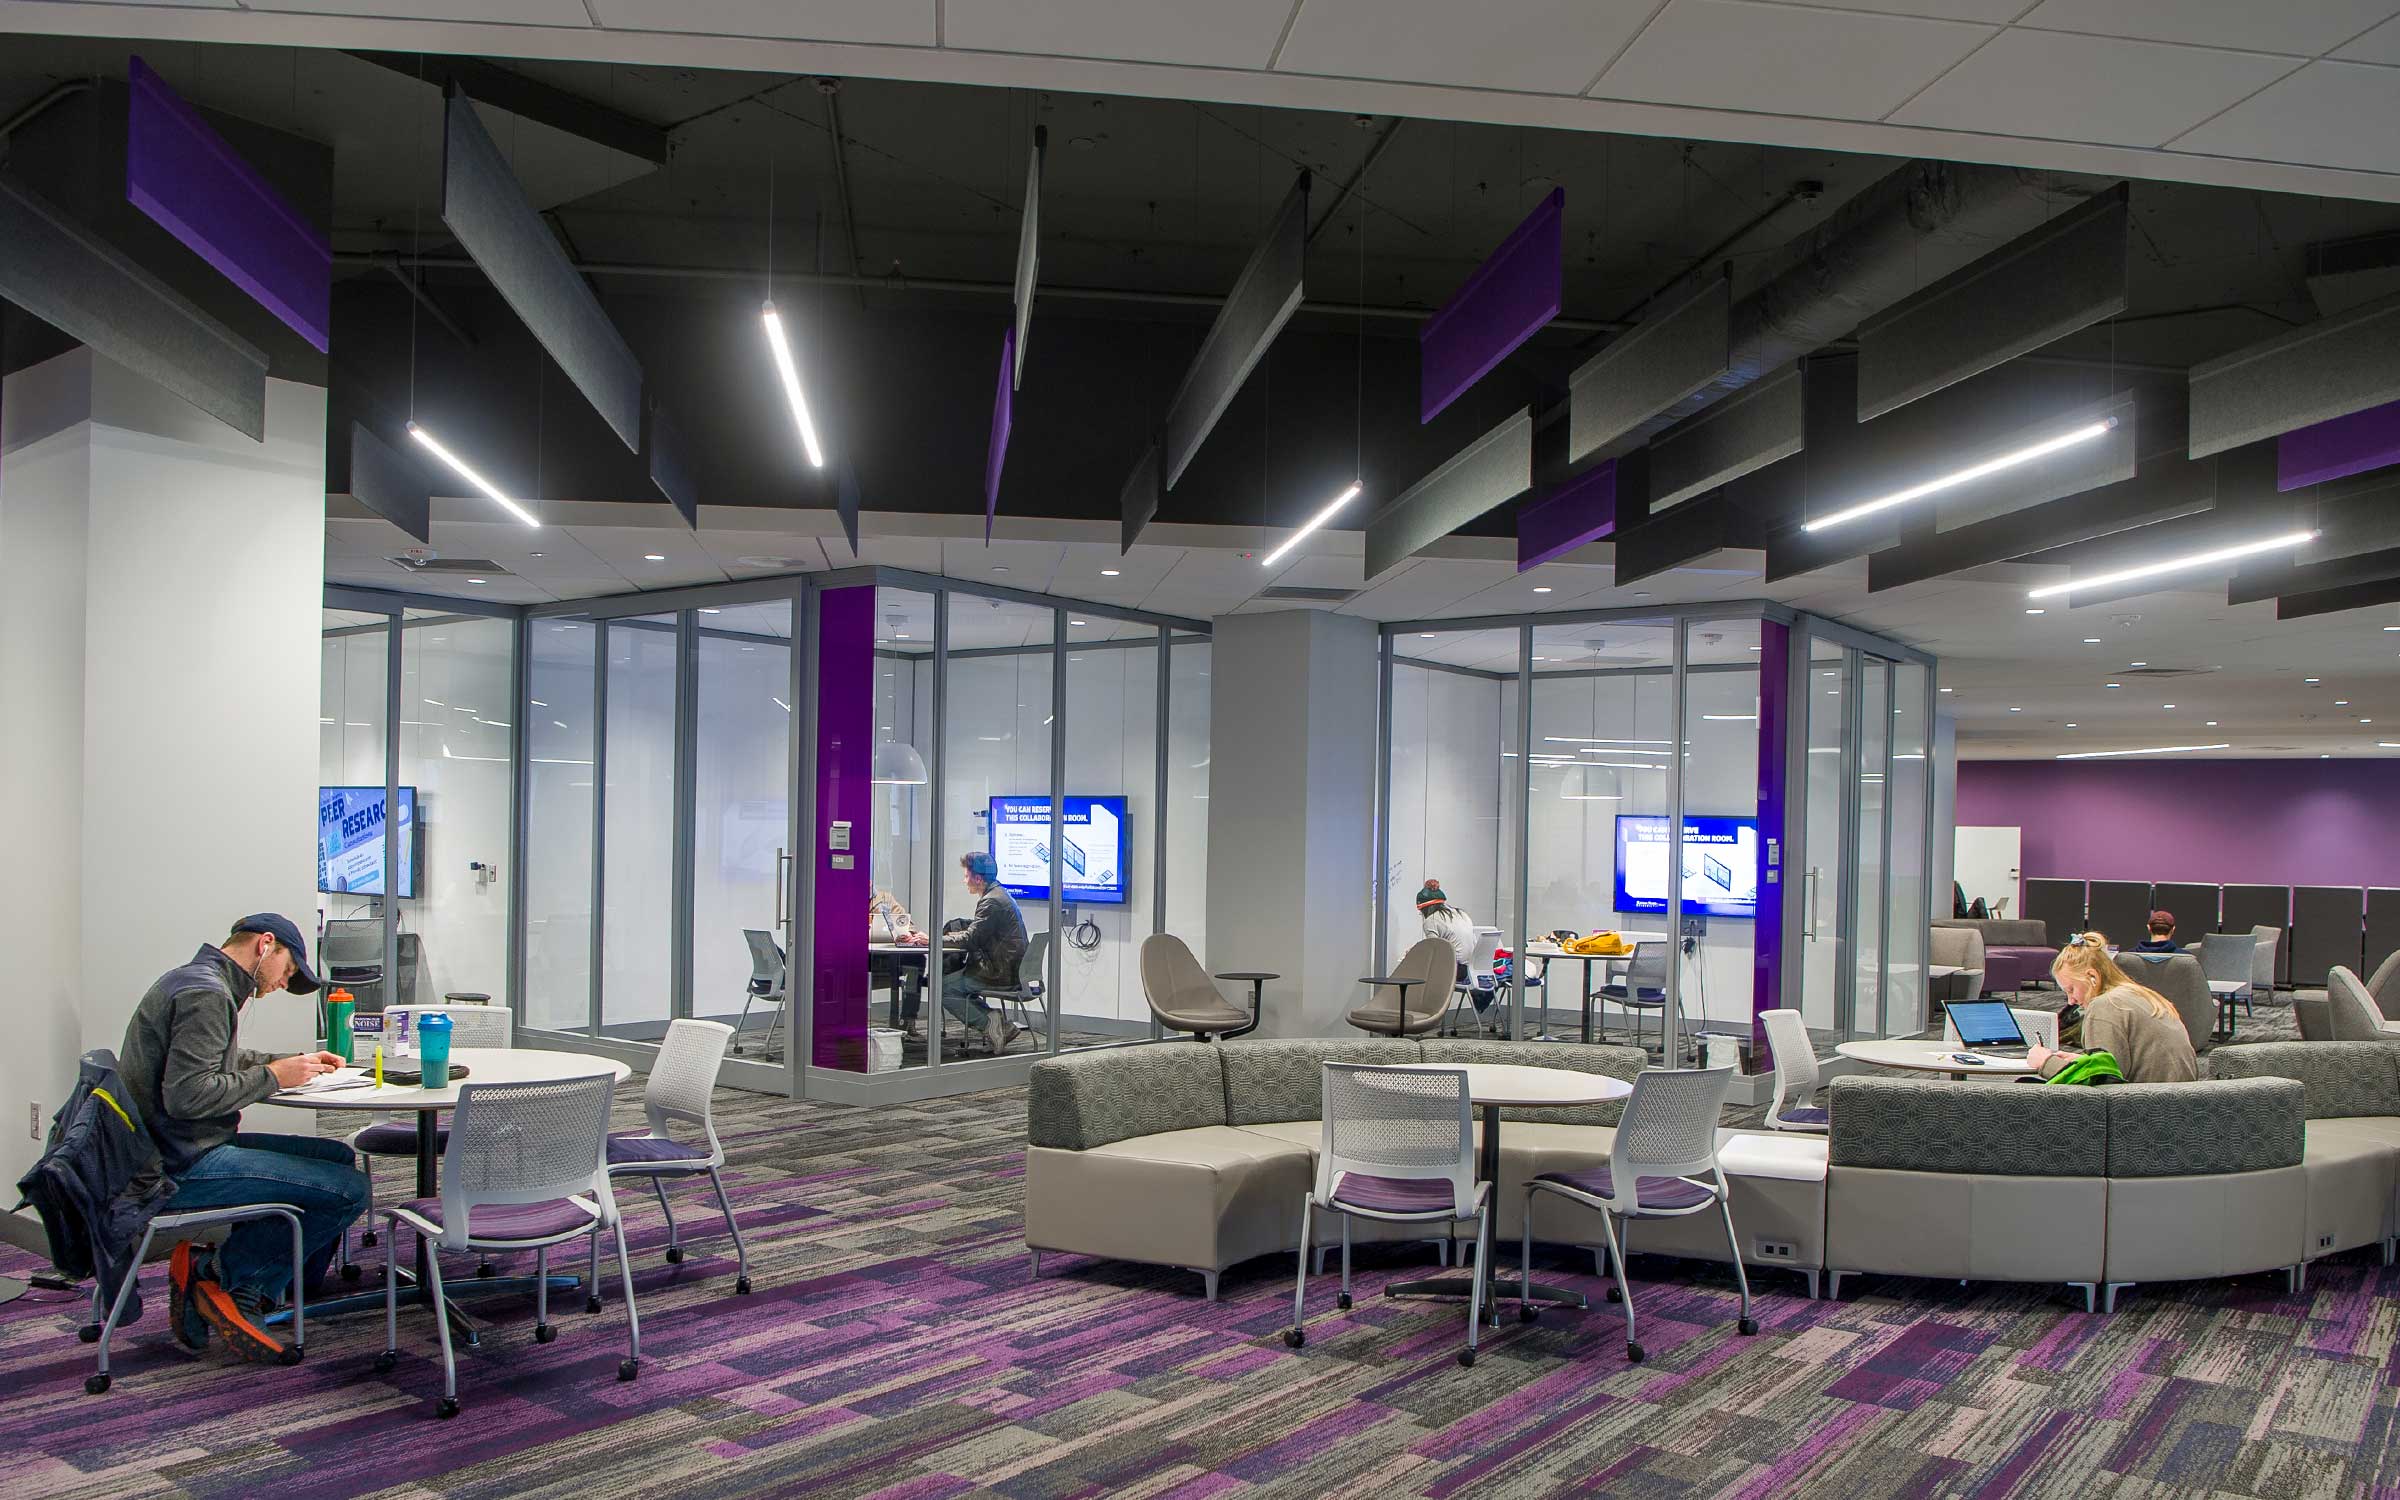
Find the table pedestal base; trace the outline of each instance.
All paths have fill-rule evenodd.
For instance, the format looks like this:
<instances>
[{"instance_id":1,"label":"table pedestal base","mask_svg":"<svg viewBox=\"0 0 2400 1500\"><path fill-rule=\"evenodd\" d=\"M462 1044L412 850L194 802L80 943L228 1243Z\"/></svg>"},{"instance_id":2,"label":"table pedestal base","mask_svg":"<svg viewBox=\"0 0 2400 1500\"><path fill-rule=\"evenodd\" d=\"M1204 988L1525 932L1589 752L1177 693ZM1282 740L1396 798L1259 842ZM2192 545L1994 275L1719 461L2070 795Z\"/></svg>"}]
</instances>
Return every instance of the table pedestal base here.
<instances>
[{"instance_id":1,"label":"table pedestal base","mask_svg":"<svg viewBox=\"0 0 2400 1500\"><path fill-rule=\"evenodd\" d=\"M445 1280L444 1299L453 1334L470 1347L479 1346L479 1323L459 1304L470 1298L510 1295L530 1299L535 1294L537 1278L529 1276L483 1278L470 1276ZM311 1319L365 1313L382 1314L386 1296L379 1283L373 1290L312 1299L306 1305ZM396 1300L401 1309L426 1307L431 1303L430 1291L404 1270ZM547 1278L555 1312L558 1297L580 1294L585 1286L581 1276L553 1275ZM270 1314L265 1321L271 1326L289 1323L292 1309L285 1307Z\"/></svg>"},{"instance_id":2,"label":"table pedestal base","mask_svg":"<svg viewBox=\"0 0 2400 1500\"><path fill-rule=\"evenodd\" d=\"M1588 1307L1588 1299L1583 1293L1538 1282L1523 1283L1515 1276L1493 1276L1485 1281L1484 1301L1487 1314L1496 1318L1498 1303L1503 1300L1553 1304L1582 1308ZM1384 1293L1387 1297L1416 1296L1471 1299L1473 1292L1473 1278L1445 1277L1388 1284Z\"/></svg>"}]
</instances>

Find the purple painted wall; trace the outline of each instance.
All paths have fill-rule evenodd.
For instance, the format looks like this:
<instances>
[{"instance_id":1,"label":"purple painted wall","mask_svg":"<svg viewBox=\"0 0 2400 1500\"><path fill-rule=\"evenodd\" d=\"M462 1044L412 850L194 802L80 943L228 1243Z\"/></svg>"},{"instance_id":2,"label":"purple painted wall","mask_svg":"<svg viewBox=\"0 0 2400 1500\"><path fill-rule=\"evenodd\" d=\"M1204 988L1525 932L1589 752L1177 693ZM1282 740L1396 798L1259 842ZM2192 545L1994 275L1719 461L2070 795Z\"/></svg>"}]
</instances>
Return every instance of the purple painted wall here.
<instances>
[{"instance_id":1,"label":"purple painted wall","mask_svg":"<svg viewBox=\"0 0 2400 1500\"><path fill-rule=\"evenodd\" d=\"M1790 626L1771 619L1761 621L1756 810L1761 841L1774 847L1775 861L1769 864L1763 846L1759 915L1753 926L1753 1050L1757 1058L1768 1057L1766 1035L1757 1015L1782 1006L1783 922L1782 851L1789 849L1787 736L1792 720L1789 690Z\"/></svg>"},{"instance_id":2,"label":"purple painted wall","mask_svg":"<svg viewBox=\"0 0 2400 1500\"><path fill-rule=\"evenodd\" d=\"M1960 825L2021 827L2021 870L2026 878L2168 881L2223 884L2400 886L2400 760L2200 760L2140 758L2097 762L1962 761L1957 771L1957 821Z\"/></svg>"},{"instance_id":3,"label":"purple painted wall","mask_svg":"<svg viewBox=\"0 0 2400 1500\"><path fill-rule=\"evenodd\" d=\"M811 1060L818 1067L865 1071L870 981L867 926L860 918L871 897L868 848L872 829L872 752L874 736L874 587L828 589L819 595L817 700L815 886L812 908L814 1033ZM830 830L836 820L848 820L853 830L851 851L831 850ZM836 868L837 859L848 859L850 868Z\"/></svg>"}]
</instances>

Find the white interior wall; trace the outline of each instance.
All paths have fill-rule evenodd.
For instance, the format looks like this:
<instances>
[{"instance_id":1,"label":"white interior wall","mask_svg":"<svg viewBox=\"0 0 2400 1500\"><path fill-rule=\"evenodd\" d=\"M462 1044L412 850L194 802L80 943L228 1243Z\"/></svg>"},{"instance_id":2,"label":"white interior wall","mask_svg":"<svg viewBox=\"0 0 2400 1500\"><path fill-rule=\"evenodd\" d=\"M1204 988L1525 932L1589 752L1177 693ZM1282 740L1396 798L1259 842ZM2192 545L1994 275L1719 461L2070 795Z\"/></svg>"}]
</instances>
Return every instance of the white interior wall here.
<instances>
[{"instance_id":1,"label":"white interior wall","mask_svg":"<svg viewBox=\"0 0 2400 1500\"><path fill-rule=\"evenodd\" d=\"M113 362L80 348L8 377L0 413L0 710L11 727L0 801L11 914L40 940L23 945L0 1091L10 1121L0 1159L12 1181L40 1146L16 1123L55 1108L72 1081L74 1055L91 1047L117 1048L133 1007L152 981L246 913L274 909L303 919L313 906L318 640L322 606L324 393L315 387L268 381L266 441L253 442ZM246 1007L242 1039L263 1050L300 1050L313 1038L314 1002L278 995ZM287 1128L283 1110L253 1110L253 1128ZM128 903L129 860L145 861L140 900Z\"/></svg>"},{"instance_id":2,"label":"white interior wall","mask_svg":"<svg viewBox=\"0 0 2400 1500\"><path fill-rule=\"evenodd\" d=\"M534 622L529 636L527 752L529 756L526 866L520 873L527 903L525 1025L558 1030L583 1030L590 1022L591 874L594 758L593 671L594 628L588 621L543 620Z\"/></svg>"}]
</instances>

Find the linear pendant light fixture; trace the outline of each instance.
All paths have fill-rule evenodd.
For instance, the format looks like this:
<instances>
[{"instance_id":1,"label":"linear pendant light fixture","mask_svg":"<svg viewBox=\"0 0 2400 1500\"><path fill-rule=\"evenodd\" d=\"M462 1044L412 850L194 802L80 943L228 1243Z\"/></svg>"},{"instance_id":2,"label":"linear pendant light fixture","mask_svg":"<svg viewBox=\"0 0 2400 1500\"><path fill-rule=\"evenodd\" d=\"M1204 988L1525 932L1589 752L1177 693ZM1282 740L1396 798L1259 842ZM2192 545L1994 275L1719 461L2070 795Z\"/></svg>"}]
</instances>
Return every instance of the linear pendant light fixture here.
<instances>
[{"instance_id":1,"label":"linear pendant light fixture","mask_svg":"<svg viewBox=\"0 0 2400 1500\"><path fill-rule=\"evenodd\" d=\"M2203 752L2230 749L2227 743L2149 747L2132 749L2067 753L2054 756L2058 760L2075 760L2161 754Z\"/></svg>"},{"instance_id":2,"label":"linear pendant light fixture","mask_svg":"<svg viewBox=\"0 0 2400 1500\"><path fill-rule=\"evenodd\" d=\"M2319 534L2313 529L2284 534L2256 541L2196 553L2047 586L2029 591L2026 598L2036 600L2068 594L2075 591L2102 589L2176 571L2232 561L2265 552L2301 546L2315 540Z\"/></svg>"},{"instance_id":3,"label":"linear pendant light fixture","mask_svg":"<svg viewBox=\"0 0 2400 1500\"><path fill-rule=\"evenodd\" d=\"M1803 532L1815 533L1872 515L2039 459L2061 450L2097 439L2119 425L2113 416L1899 491L1849 507L1803 524Z\"/></svg>"},{"instance_id":4,"label":"linear pendant light fixture","mask_svg":"<svg viewBox=\"0 0 2400 1500\"><path fill-rule=\"evenodd\" d=\"M825 461L797 372L783 323L773 302L769 300L762 305L762 321L781 382L807 456L812 467L823 468Z\"/></svg>"},{"instance_id":5,"label":"linear pendant light fixture","mask_svg":"<svg viewBox=\"0 0 2400 1500\"><path fill-rule=\"evenodd\" d=\"M1262 559L1262 566L1272 567L1306 537L1326 524L1344 507L1362 493L1362 483L1354 481L1338 497L1307 521L1290 537Z\"/></svg>"},{"instance_id":6,"label":"linear pendant light fixture","mask_svg":"<svg viewBox=\"0 0 2400 1500\"><path fill-rule=\"evenodd\" d=\"M518 502L488 480L435 439L424 427L412 420L406 424L409 435L450 468L528 527L540 528L541 522Z\"/></svg>"}]
</instances>

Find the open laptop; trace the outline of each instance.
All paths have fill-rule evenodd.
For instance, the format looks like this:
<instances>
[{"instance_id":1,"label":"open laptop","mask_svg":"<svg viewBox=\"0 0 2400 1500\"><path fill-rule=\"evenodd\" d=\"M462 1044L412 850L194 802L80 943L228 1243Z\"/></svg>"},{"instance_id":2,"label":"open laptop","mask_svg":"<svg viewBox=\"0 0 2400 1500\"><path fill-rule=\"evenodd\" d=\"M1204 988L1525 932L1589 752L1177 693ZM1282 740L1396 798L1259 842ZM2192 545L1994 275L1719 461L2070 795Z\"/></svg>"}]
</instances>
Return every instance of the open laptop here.
<instances>
[{"instance_id":1,"label":"open laptop","mask_svg":"<svg viewBox=\"0 0 2400 1500\"><path fill-rule=\"evenodd\" d=\"M1948 1019L1962 1049L2018 1057L2026 1055L2029 1045L2010 1007L1999 1001L1952 1002L1946 1007Z\"/></svg>"}]
</instances>

